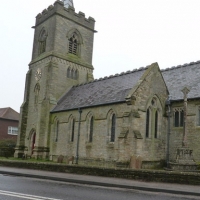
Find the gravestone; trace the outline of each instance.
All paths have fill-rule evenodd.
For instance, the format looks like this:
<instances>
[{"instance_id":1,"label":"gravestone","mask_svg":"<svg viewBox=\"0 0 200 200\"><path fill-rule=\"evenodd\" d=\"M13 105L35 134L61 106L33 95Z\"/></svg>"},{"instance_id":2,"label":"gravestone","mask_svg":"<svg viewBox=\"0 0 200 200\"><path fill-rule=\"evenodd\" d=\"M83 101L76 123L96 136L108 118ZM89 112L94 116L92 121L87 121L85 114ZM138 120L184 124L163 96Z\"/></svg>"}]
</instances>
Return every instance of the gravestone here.
<instances>
[{"instance_id":1,"label":"gravestone","mask_svg":"<svg viewBox=\"0 0 200 200\"><path fill-rule=\"evenodd\" d=\"M60 155L57 160L57 163L63 163L64 156Z\"/></svg>"}]
</instances>

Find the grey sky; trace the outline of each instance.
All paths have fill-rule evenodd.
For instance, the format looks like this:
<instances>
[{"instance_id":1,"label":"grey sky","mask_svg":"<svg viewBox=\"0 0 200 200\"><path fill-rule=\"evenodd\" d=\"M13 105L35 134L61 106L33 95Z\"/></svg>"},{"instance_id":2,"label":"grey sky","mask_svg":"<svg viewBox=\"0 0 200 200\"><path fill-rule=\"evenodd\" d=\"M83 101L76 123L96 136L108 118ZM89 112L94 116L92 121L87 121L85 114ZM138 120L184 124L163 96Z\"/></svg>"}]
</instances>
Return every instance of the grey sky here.
<instances>
[{"instance_id":1,"label":"grey sky","mask_svg":"<svg viewBox=\"0 0 200 200\"><path fill-rule=\"evenodd\" d=\"M74 0L74 3L76 12L83 11L87 17L92 16L96 21L96 30L99 32L95 34L94 46L93 63L95 68L94 77L97 78L114 74L148 65L154 62L158 62L160 68L165 68L200 60L200 0L127 0L123 2L119 0ZM31 60L33 38L34 30L30 28L35 24L35 16L50 5L54 3L54 0L19 0L15 1L4 1L1 6L0 18L1 28L0 34L1 42L0 54L1 56L1 63L0 67L1 71L0 87L1 93L0 107L11 107L19 112L23 99L25 76L28 69L28 64Z\"/></svg>"}]
</instances>

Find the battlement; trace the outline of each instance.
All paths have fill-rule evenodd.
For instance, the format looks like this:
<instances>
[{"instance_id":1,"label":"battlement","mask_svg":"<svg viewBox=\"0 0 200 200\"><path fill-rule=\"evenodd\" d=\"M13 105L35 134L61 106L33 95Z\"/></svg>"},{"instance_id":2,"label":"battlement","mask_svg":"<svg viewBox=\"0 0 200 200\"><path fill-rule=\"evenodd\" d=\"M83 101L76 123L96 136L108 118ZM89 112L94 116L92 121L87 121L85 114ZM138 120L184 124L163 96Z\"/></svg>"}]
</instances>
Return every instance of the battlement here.
<instances>
[{"instance_id":1,"label":"battlement","mask_svg":"<svg viewBox=\"0 0 200 200\"><path fill-rule=\"evenodd\" d=\"M41 14L40 12L36 17L36 26L40 24L47 19L53 15L56 14L69 19L90 29L94 30L95 22L94 18L91 17L87 18L89 19L85 18L85 14L83 12L75 13L75 9L73 7L65 8L63 2L59 0L58 0L56 1L55 1L54 5L50 5L48 8L43 10Z\"/></svg>"}]
</instances>

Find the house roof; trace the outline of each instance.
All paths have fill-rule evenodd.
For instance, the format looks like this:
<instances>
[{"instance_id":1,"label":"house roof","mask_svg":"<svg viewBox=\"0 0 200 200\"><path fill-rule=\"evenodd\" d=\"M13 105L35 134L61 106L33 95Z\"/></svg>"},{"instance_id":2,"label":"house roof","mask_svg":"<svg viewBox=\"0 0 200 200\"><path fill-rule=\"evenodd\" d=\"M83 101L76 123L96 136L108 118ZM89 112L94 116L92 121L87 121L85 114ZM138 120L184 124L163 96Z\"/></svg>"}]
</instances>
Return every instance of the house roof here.
<instances>
[{"instance_id":1,"label":"house roof","mask_svg":"<svg viewBox=\"0 0 200 200\"><path fill-rule=\"evenodd\" d=\"M115 103L121 102L125 102L125 98L129 92L138 82L144 73L144 72L149 66L143 67L137 70L130 71L112 76L101 78L85 84L75 86L70 89L58 102L58 103L52 111L53 112L57 112L74 109L94 106ZM196 98L200 98L200 61L190 63L165 69L166 70L161 70L162 74L167 86L172 100L179 100L183 99L183 93L180 91L185 87L189 87L190 91L187 97L191 99Z\"/></svg>"},{"instance_id":2,"label":"house roof","mask_svg":"<svg viewBox=\"0 0 200 200\"><path fill-rule=\"evenodd\" d=\"M12 109L13 108L8 107L6 108L0 108L0 118L12 120L19 120L19 115L20 117L19 113Z\"/></svg>"}]
</instances>

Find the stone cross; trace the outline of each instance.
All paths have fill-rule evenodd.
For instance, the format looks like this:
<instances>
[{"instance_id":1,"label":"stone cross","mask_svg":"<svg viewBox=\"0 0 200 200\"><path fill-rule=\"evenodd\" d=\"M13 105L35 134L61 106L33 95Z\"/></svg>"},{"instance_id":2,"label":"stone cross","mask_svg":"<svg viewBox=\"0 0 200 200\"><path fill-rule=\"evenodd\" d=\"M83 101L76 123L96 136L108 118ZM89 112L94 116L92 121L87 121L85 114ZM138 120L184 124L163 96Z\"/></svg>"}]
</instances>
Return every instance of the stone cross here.
<instances>
[{"instance_id":1,"label":"stone cross","mask_svg":"<svg viewBox=\"0 0 200 200\"><path fill-rule=\"evenodd\" d=\"M187 147L187 96L190 91L187 87L184 87L181 91L183 92L184 98L184 117L183 132L183 140L182 145L183 147Z\"/></svg>"}]
</instances>

